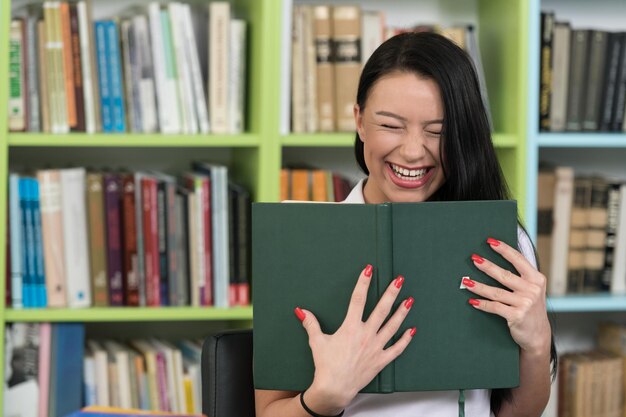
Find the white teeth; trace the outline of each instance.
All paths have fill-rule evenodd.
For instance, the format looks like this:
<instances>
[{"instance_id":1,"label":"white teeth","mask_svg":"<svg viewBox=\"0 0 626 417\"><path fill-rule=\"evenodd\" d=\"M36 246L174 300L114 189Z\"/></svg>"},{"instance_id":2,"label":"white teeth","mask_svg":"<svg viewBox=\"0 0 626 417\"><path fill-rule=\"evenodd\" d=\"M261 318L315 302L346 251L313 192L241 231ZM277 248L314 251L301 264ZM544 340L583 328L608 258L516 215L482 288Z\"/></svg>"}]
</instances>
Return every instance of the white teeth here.
<instances>
[{"instance_id":1,"label":"white teeth","mask_svg":"<svg viewBox=\"0 0 626 417\"><path fill-rule=\"evenodd\" d=\"M423 169L411 170L400 167L390 163L392 170L396 176L404 180L417 180L422 178L426 173L428 169Z\"/></svg>"}]
</instances>

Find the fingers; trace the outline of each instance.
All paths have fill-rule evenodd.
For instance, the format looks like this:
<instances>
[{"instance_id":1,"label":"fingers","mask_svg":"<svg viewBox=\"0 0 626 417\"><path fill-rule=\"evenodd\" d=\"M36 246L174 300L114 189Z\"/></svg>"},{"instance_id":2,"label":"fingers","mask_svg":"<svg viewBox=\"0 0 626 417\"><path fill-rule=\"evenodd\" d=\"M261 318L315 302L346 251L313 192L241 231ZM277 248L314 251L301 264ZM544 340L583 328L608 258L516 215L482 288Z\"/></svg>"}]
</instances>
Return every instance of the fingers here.
<instances>
[{"instance_id":1,"label":"fingers","mask_svg":"<svg viewBox=\"0 0 626 417\"><path fill-rule=\"evenodd\" d=\"M371 282L371 278L373 271L372 265L367 265L361 273L352 294L346 317L346 320L358 321L362 321L362 319L366 302L368 290Z\"/></svg>"},{"instance_id":2,"label":"fingers","mask_svg":"<svg viewBox=\"0 0 626 417\"><path fill-rule=\"evenodd\" d=\"M522 253L512 247L504 242L493 238L488 238L487 242L493 250L499 254L505 259L510 262L522 277L538 285L540 285L545 279L529 261L525 257Z\"/></svg>"},{"instance_id":3,"label":"fingers","mask_svg":"<svg viewBox=\"0 0 626 417\"><path fill-rule=\"evenodd\" d=\"M294 310L294 312L297 317L302 323L302 324L310 338L317 335L322 333L321 328L318 321L312 312L296 307Z\"/></svg>"},{"instance_id":4,"label":"fingers","mask_svg":"<svg viewBox=\"0 0 626 417\"><path fill-rule=\"evenodd\" d=\"M468 303L474 307L474 308L480 310L490 313L495 314L504 318L509 324L514 321L514 318L517 310L513 307L504 304L499 302L481 299L477 299L471 298Z\"/></svg>"},{"instance_id":5,"label":"fingers","mask_svg":"<svg viewBox=\"0 0 626 417\"><path fill-rule=\"evenodd\" d=\"M391 346L383 351L382 361L385 365L396 359L406 348L409 344L416 333L416 328L412 327L404 331L401 337Z\"/></svg>"},{"instance_id":6,"label":"fingers","mask_svg":"<svg viewBox=\"0 0 626 417\"><path fill-rule=\"evenodd\" d=\"M389 340L396 334L401 325L404 321L410 310L413 305L414 301L413 297L410 297L403 302L402 302L393 315L382 328L378 333L379 342L382 346L386 345Z\"/></svg>"},{"instance_id":7,"label":"fingers","mask_svg":"<svg viewBox=\"0 0 626 417\"><path fill-rule=\"evenodd\" d=\"M508 290L503 288L490 286L464 277L463 284L466 286L467 290L477 295L490 300L499 302L507 305L516 306L521 305L523 300L520 296L516 296L516 294Z\"/></svg>"},{"instance_id":8,"label":"fingers","mask_svg":"<svg viewBox=\"0 0 626 417\"><path fill-rule=\"evenodd\" d=\"M520 277L488 260L474 253L471 258L477 268L497 281L504 286L514 291L521 290L529 283L520 278Z\"/></svg>"},{"instance_id":9,"label":"fingers","mask_svg":"<svg viewBox=\"0 0 626 417\"><path fill-rule=\"evenodd\" d=\"M378 302L376 306L368 318L366 325L372 332L378 332L383 323L387 318L400 291L404 282L404 277L400 274L395 280L391 282Z\"/></svg>"}]
</instances>

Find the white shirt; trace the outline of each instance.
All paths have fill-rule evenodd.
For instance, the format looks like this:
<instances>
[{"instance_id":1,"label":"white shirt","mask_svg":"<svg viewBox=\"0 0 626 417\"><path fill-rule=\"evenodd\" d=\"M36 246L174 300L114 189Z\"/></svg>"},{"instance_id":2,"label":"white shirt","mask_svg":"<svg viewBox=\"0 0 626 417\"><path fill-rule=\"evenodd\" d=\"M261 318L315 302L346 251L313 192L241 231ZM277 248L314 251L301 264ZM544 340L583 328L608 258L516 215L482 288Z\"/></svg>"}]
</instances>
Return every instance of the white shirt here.
<instances>
[{"instance_id":1,"label":"white shirt","mask_svg":"<svg viewBox=\"0 0 626 417\"><path fill-rule=\"evenodd\" d=\"M427 392L402 392L387 394L358 394L350 405L345 409L344 417L453 417L458 416L458 407L459 391L429 391ZM490 407L490 390L465 390L465 417L493 417ZM518 245L523 255L536 267L534 252L531 241L524 231L518 226ZM364 204L363 187L365 180L361 180L342 203Z\"/></svg>"}]
</instances>

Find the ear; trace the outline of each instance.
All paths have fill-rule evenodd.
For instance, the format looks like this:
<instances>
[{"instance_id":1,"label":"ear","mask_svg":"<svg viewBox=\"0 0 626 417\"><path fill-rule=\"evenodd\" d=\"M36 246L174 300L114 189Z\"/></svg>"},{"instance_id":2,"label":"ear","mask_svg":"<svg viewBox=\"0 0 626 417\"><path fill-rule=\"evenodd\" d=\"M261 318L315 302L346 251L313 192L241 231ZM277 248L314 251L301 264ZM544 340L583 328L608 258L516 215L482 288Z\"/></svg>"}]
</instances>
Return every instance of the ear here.
<instances>
[{"instance_id":1,"label":"ear","mask_svg":"<svg viewBox=\"0 0 626 417\"><path fill-rule=\"evenodd\" d=\"M355 104L353 110L355 121L356 129L360 139L363 143L364 139L364 132L362 119L362 115L360 107L358 104Z\"/></svg>"}]
</instances>

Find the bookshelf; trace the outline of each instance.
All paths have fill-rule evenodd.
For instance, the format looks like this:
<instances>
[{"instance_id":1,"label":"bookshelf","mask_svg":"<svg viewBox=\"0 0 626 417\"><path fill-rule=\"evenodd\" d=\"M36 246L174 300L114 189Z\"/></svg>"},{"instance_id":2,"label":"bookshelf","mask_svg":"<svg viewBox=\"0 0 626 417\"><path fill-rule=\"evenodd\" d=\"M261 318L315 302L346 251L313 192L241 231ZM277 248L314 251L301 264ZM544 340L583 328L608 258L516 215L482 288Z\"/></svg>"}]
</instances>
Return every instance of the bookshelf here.
<instances>
[{"instance_id":1,"label":"bookshelf","mask_svg":"<svg viewBox=\"0 0 626 417\"><path fill-rule=\"evenodd\" d=\"M623 162L626 157L626 134L614 132L544 132L539 129L541 11L555 11L556 21L569 21L573 27L598 29L612 31L625 31L626 26L620 17L626 13L626 6L622 1L606 0L591 4L581 1L545 0L529 0L529 56L528 60L529 88L527 115L526 199L527 227L534 239L537 234L537 183L539 162L544 161L574 167L575 173L588 174L599 174L624 179L626 175ZM626 300L624 296L600 293L568 295L548 298L548 310L554 313L553 318L558 352L590 349L594 348L598 322L615 320L623 323L626 316Z\"/></svg>"},{"instance_id":2,"label":"bookshelf","mask_svg":"<svg viewBox=\"0 0 626 417\"><path fill-rule=\"evenodd\" d=\"M97 167L112 164L134 168L155 168L176 172L194 158L228 164L233 177L251 190L254 201L278 201L280 167L296 160L306 160L309 164L350 172L353 179L359 175L352 154L354 133L310 134L289 134L289 65L291 11L293 4L290 0L233 0L231 4L236 14L249 21L246 120L246 134L234 135L89 134L73 133L61 135L7 132L7 88L0 89L0 192L7 196L8 169L93 164ZM410 26L419 23L471 23L477 26L494 122L494 142L507 180L524 216L530 225L533 205L525 200L534 194L532 177L527 176L527 131L533 132L528 111L533 98L527 96L529 82L525 69L530 68L528 52L534 50L529 38L533 32L532 0L469 0L422 1L396 0L383 5L373 0L363 0L362 7L374 10L384 9L389 24ZM207 308L114 308L13 310L0 305L0 331L4 334L5 323L46 321L59 322L87 322L111 327L146 326L161 322L180 323L193 322L199 325L221 323L230 326L249 325L252 315L252 307L227 309ZM25 0L2 1L0 10L0 56L8 57L8 31L12 6L25 4ZM93 0L95 17L113 16L126 7L128 2ZM4 198L0 210L0 248L5 248L7 211ZM8 80L8 66L0 65L0 80ZM0 271L5 271L5 249L0 252ZM4 356L3 338L0 338L0 360ZM5 285L0 285L0 299L4 300ZM135 4L146 5L148 0L137 0ZM3 374L4 359L0 361L0 374ZM349 4L355 2L337 1L332 4ZM309 3L331 3L317 0Z\"/></svg>"}]
</instances>

